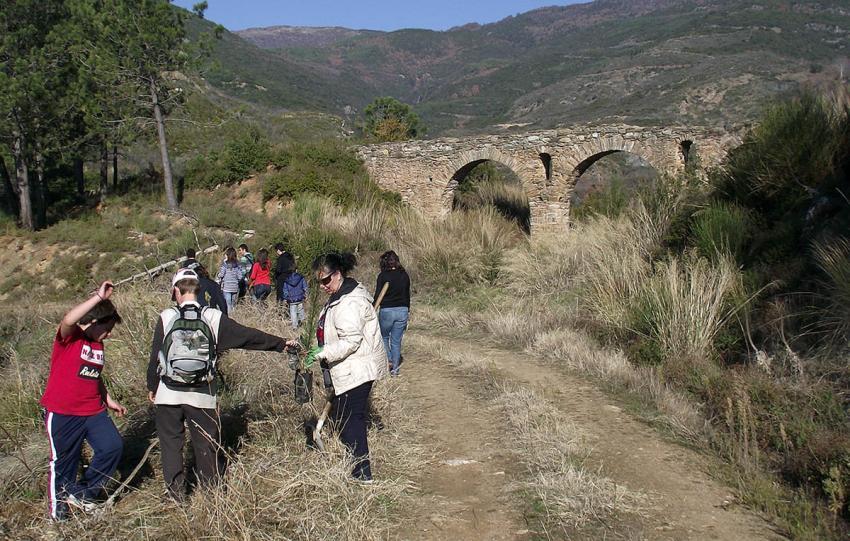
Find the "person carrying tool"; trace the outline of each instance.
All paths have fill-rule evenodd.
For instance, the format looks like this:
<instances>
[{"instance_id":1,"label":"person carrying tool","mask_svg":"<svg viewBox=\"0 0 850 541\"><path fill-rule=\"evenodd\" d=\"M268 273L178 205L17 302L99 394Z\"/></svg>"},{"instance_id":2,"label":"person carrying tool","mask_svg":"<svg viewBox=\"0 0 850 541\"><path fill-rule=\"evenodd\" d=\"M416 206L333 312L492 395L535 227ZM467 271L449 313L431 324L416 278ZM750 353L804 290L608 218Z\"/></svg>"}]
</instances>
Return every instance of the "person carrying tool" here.
<instances>
[{"instance_id":1,"label":"person carrying tool","mask_svg":"<svg viewBox=\"0 0 850 541\"><path fill-rule=\"evenodd\" d=\"M169 496L177 502L183 502L186 496L183 461L184 422L188 425L196 462L197 476L200 483L213 483L223 474L224 464L222 452L220 419L217 407L216 363L221 354L228 349L241 349L283 352L286 345L284 339L237 323L219 310L198 304L199 277L195 271L183 268L175 274L171 282L172 300L176 301L176 306L164 310L160 315L154 332L147 374L148 399L156 405L155 424L160 443L163 474Z\"/></svg>"},{"instance_id":2,"label":"person carrying tool","mask_svg":"<svg viewBox=\"0 0 850 541\"><path fill-rule=\"evenodd\" d=\"M330 297L319 315L316 336L318 345L309 351L304 363L308 367L316 361L329 370L333 389L332 412L341 440L354 456L355 462L352 472L353 478L365 483L372 483L372 476L367 437L368 402L373 382L387 376L387 357L371 295L362 285L348 275L356 265L355 255L348 253L329 253L316 259L313 264L313 271L320 287ZM298 341L293 340L286 342L289 347L297 347Z\"/></svg>"},{"instance_id":3,"label":"person carrying tool","mask_svg":"<svg viewBox=\"0 0 850 541\"><path fill-rule=\"evenodd\" d=\"M402 358L401 354L402 338L408 324L410 304L410 277L400 262L397 253L391 250L380 256L380 272L376 281L375 297L378 297L383 287L388 286L379 311L379 321L385 348L388 354L391 375L398 376Z\"/></svg>"}]
</instances>

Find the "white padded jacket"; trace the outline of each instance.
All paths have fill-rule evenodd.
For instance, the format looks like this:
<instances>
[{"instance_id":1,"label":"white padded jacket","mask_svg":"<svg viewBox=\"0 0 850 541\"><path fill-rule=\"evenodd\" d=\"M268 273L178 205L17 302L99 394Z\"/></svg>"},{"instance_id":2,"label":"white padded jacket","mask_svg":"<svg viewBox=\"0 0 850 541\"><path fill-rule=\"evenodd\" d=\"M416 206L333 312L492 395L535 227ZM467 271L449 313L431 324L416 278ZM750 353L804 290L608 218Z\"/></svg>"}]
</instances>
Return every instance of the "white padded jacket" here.
<instances>
[{"instance_id":1,"label":"white padded jacket","mask_svg":"<svg viewBox=\"0 0 850 541\"><path fill-rule=\"evenodd\" d=\"M324 360L331 365L330 371L335 393L339 395L364 383L384 378L388 374L387 360L377 315L372 305L372 296L360 283L355 288L324 308L324 347L316 359Z\"/></svg>"}]
</instances>

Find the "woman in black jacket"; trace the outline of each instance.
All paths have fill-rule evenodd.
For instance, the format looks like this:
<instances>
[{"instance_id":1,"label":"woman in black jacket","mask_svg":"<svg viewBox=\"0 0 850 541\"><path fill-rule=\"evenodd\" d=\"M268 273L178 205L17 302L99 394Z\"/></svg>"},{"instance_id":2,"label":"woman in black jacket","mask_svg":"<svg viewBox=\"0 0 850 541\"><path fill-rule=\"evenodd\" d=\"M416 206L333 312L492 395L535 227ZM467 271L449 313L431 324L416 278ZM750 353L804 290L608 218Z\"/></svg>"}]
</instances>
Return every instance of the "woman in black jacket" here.
<instances>
[{"instance_id":1,"label":"woman in black jacket","mask_svg":"<svg viewBox=\"0 0 850 541\"><path fill-rule=\"evenodd\" d=\"M410 301L410 278L400 262L398 255L391 250L384 253L380 258L380 272L377 278L375 298L379 296L384 284L388 284L388 289L380 305L379 320L381 331L388 357L391 375L396 376L399 372L402 357L401 353L402 337L408 325Z\"/></svg>"}]
</instances>

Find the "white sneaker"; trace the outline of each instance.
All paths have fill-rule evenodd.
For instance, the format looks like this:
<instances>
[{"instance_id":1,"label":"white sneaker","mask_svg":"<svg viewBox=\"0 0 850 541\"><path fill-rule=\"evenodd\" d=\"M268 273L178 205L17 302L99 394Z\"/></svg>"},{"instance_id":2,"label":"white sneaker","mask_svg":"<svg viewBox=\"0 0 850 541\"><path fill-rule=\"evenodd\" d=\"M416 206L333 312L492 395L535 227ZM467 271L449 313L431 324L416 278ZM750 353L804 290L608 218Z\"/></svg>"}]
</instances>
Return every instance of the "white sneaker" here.
<instances>
[{"instance_id":1,"label":"white sneaker","mask_svg":"<svg viewBox=\"0 0 850 541\"><path fill-rule=\"evenodd\" d=\"M69 495L65 501L69 506L80 510L86 513L92 513L96 511L98 507L98 504L88 501L78 499L75 495Z\"/></svg>"}]
</instances>

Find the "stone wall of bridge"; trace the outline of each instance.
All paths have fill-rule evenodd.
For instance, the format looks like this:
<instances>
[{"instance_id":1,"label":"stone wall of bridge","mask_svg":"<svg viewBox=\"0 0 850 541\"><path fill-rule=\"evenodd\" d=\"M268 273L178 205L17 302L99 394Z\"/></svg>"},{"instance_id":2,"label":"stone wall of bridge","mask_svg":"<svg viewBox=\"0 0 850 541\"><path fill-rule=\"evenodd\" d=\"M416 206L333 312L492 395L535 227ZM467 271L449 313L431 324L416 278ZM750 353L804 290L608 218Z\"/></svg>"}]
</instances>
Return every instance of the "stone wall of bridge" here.
<instances>
[{"instance_id":1,"label":"stone wall of bridge","mask_svg":"<svg viewBox=\"0 0 850 541\"><path fill-rule=\"evenodd\" d=\"M607 125L569 128L513 134L486 135L428 140L419 140L363 146L357 149L372 179L383 188L399 193L403 200L429 217L438 218L451 211L454 191L467 172L482 161L489 160L501 163L514 171L521 181L528 197L531 211L531 231L566 229L569 221L569 203L572 190L579 176L597 160L611 153L623 151L641 156L659 172L674 174L683 170L689 160L696 159L703 168L718 164L729 148L739 142L735 135L699 128L644 128L632 126Z\"/></svg>"}]
</instances>

